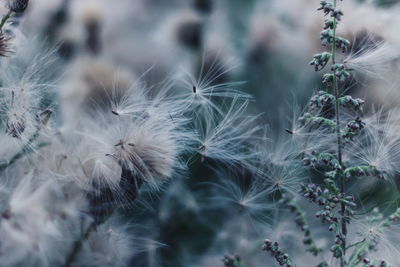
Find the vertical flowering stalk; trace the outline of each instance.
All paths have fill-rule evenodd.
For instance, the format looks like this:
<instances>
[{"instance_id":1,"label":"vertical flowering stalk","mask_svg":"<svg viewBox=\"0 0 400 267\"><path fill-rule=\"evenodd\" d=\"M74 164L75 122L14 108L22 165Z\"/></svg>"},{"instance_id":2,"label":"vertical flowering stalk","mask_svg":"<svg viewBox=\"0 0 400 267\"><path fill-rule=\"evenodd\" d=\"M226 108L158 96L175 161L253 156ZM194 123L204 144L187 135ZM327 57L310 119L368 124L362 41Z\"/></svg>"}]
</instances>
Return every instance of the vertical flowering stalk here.
<instances>
[{"instance_id":1,"label":"vertical flowering stalk","mask_svg":"<svg viewBox=\"0 0 400 267\"><path fill-rule=\"evenodd\" d=\"M335 162L337 162L336 174L334 178L338 179L340 184L340 192L343 196L345 193L345 178L343 175L342 140L344 136L342 133L340 115L341 97L340 82L346 81L350 76L349 70L342 64L338 64L336 61L336 51L339 47L344 52L350 44L349 41L337 36L337 25L344 13L337 7L337 0L333 0L333 2L321 1L319 10L324 12L325 16L330 15L330 18L325 20L325 24L324 29L321 33L322 46L331 45L331 53L325 52L314 56L314 60L309 64L314 65L316 71L320 70L326 66L331 58L331 72L324 75L324 83L330 83L333 90L335 107L335 119L337 147L337 153ZM340 206L341 219L340 217L340 229L339 234L341 242L340 243L341 247L340 266L345 266L347 224L346 213L346 204L341 201Z\"/></svg>"},{"instance_id":2,"label":"vertical flowering stalk","mask_svg":"<svg viewBox=\"0 0 400 267\"><path fill-rule=\"evenodd\" d=\"M323 223L329 224L328 231L334 233L334 240L329 248L332 255L337 260L341 267L359 265L372 266L379 261L380 266L387 266L387 260L370 260L366 256L377 257L371 252L378 248L377 244L383 235L383 231L398 219L398 210L385 220L383 215L376 212L364 211L355 215L355 210L358 206L355 197L346 193L346 181L361 177L375 177L381 180L386 180L398 170L394 167L390 167L391 162L397 165L398 160L396 152L399 140L397 135L393 135L394 120L388 115L387 122L375 124L368 121L364 122L361 117L364 110L364 100L343 94L343 88L346 82L350 79L353 66L347 59L344 63L337 63L337 57L338 49L344 52L349 48L351 42L337 35L337 27L344 13L337 6L338 0L329 1L321 1L318 10L322 10L327 18L320 36L322 46L329 46L329 50L315 55L310 63L316 71L321 71L329 64L331 70L323 75L322 84L326 91L318 91L310 99L306 110L298 120L300 127L307 132L307 138L304 146L298 151L305 165L310 167L323 174L323 185L309 184L302 185L300 192L305 198L319 207L319 211L314 214ZM352 221L357 221L357 217L361 217L362 221L367 221L374 227L368 227L363 236L362 241L355 242L350 238L354 234L354 230L348 238L348 224ZM305 234L306 238L311 236L305 218L305 214L292 201L283 199L283 203L287 205L296 216L296 223ZM287 264L288 257L276 247L272 254L281 265ZM310 253L319 254L319 250L315 250L312 240L306 239L305 245L311 245ZM311 138L315 140L318 146L308 145ZM322 256L322 261L318 266L329 266ZM364 218L364 214L371 214L372 219ZM266 248L274 248L268 240ZM381 117L378 111L373 117ZM326 255L321 247L321 256ZM294 130L287 133L295 134ZM371 136L375 139L373 142Z\"/></svg>"}]
</instances>

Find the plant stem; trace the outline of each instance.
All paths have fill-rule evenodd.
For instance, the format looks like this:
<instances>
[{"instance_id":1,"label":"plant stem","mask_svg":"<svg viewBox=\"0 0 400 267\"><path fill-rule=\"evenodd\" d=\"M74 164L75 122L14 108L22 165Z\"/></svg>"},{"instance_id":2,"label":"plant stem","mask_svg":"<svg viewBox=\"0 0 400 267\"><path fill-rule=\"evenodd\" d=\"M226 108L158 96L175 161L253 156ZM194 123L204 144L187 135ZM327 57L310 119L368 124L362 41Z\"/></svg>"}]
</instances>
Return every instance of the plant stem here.
<instances>
[{"instance_id":1,"label":"plant stem","mask_svg":"<svg viewBox=\"0 0 400 267\"><path fill-rule=\"evenodd\" d=\"M7 14L3 17L0 23L0 32L7 21L12 15L12 13L13 13L10 9Z\"/></svg>"},{"instance_id":2,"label":"plant stem","mask_svg":"<svg viewBox=\"0 0 400 267\"><path fill-rule=\"evenodd\" d=\"M85 242L89 238L91 233L96 230L97 227L105 223L114 213L119 206L116 202L115 202L105 216L104 214L104 210L97 210L98 214L95 213L91 215L101 219L95 218L88 227L74 243L73 242L72 248L65 261L64 267L70 267L75 261ZM138 198L139 194L139 190L142 185L144 181L141 179L137 179L132 171L124 167L123 166L121 177L120 187L124 189L128 199L133 202ZM90 204L101 205L101 203L94 202ZM121 168L123 165L121 162Z\"/></svg>"},{"instance_id":3,"label":"plant stem","mask_svg":"<svg viewBox=\"0 0 400 267\"><path fill-rule=\"evenodd\" d=\"M95 222L96 221L93 221L79 239L74 242L73 247L68 257L64 266L67 267L71 266L71 263L72 265L76 258L76 257L81 249L85 240L87 240L92 232L96 229L97 225Z\"/></svg>"},{"instance_id":4,"label":"plant stem","mask_svg":"<svg viewBox=\"0 0 400 267\"><path fill-rule=\"evenodd\" d=\"M333 82L334 92L336 100L335 102L336 118L336 123L337 145L337 155L339 164L343 169L342 154L342 142L341 138L340 117L340 109L339 98L341 93L339 87L337 78L334 72L333 75ZM343 267L347 264L345 263L346 251L346 240L347 228L345 215L346 207L344 203L341 203L341 231L343 240L342 241L343 256L340 259L340 266ZM336 60L335 56L336 52L336 36L337 20L338 19L334 18L333 23L333 32L332 55L332 65L336 64ZM339 173L340 185L340 189L341 193L345 193L345 180L341 170ZM337 5L337 0L334 0L333 4L335 9Z\"/></svg>"},{"instance_id":5,"label":"plant stem","mask_svg":"<svg viewBox=\"0 0 400 267\"><path fill-rule=\"evenodd\" d=\"M81 234L80 238L76 240L73 244L72 249L68 255L68 256L64 265L64 267L70 267L75 262L76 258L81 250L85 241L89 238L91 233L97 229L95 228L97 228L106 222L112 215L116 209L115 205L111 210L110 214L109 215L104 217L101 221L93 220L86 230Z\"/></svg>"}]
</instances>

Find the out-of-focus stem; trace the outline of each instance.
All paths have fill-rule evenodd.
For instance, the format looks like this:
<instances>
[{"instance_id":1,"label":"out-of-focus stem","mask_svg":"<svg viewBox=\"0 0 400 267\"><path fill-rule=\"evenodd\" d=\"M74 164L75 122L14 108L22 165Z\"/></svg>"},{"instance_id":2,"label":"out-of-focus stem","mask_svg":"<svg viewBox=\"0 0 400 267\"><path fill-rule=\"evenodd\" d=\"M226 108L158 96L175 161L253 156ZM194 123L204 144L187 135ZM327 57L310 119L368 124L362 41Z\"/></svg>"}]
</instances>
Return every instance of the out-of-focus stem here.
<instances>
[{"instance_id":1,"label":"out-of-focus stem","mask_svg":"<svg viewBox=\"0 0 400 267\"><path fill-rule=\"evenodd\" d=\"M12 13L13 13L10 9L7 14L3 17L0 23L0 32L7 21L12 15Z\"/></svg>"},{"instance_id":2,"label":"out-of-focus stem","mask_svg":"<svg viewBox=\"0 0 400 267\"><path fill-rule=\"evenodd\" d=\"M89 226L73 244L72 248L65 261L64 267L70 267L75 262L76 258L81 250L84 243L89 238L91 233L96 230L96 228L106 222L113 214L118 207L118 205L114 202L109 210L104 210L100 207L92 207L94 208L91 213L94 218ZM139 197L139 190L142 185L144 181L140 179L137 179L132 171L127 168L120 162L122 169L120 186L124 191L124 195L128 201L133 202ZM103 203L97 201L101 198L97 198L93 199L91 205L101 206ZM114 201L112 197L107 201ZM111 192L105 192L106 195Z\"/></svg>"},{"instance_id":3,"label":"out-of-focus stem","mask_svg":"<svg viewBox=\"0 0 400 267\"><path fill-rule=\"evenodd\" d=\"M64 267L69 267L75 262L76 258L81 250L84 243L89 238L91 233L97 229L95 228L97 228L107 221L109 217L113 214L116 208L117 207L114 207L108 216L103 218L102 219L101 221L93 220L87 228L82 234L79 239L74 242L72 248L72 249L67 258Z\"/></svg>"}]
</instances>

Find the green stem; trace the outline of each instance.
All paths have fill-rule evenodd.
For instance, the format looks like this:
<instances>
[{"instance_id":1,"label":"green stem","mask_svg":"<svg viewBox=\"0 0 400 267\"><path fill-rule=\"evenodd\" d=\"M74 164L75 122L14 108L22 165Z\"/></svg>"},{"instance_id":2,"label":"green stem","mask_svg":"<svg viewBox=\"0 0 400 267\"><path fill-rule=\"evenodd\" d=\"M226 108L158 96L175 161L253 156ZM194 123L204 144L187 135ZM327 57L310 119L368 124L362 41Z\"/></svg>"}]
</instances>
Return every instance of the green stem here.
<instances>
[{"instance_id":1,"label":"green stem","mask_svg":"<svg viewBox=\"0 0 400 267\"><path fill-rule=\"evenodd\" d=\"M336 117L336 123L337 145L337 155L339 164L343 169L342 152L342 146L340 120L340 102L339 104L340 92L338 82L336 75L333 72L333 82L334 92L336 99L335 103ZM341 231L343 239L342 246L343 251L343 255L340 259L340 266L343 267L346 265L345 259L346 257L346 240L347 228L345 215L346 207L344 203L341 203ZM332 65L336 64L336 56L335 58L336 50L336 36L337 20L338 19L334 18L333 23L333 32L332 55ZM340 189L341 193L345 193L345 180L341 170L339 173L340 185ZM337 0L334 0L333 4L335 9L337 5Z\"/></svg>"},{"instance_id":2,"label":"green stem","mask_svg":"<svg viewBox=\"0 0 400 267\"><path fill-rule=\"evenodd\" d=\"M9 10L7 14L3 17L0 23L0 31L1 31L3 27L9 18L11 18L13 12L10 10Z\"/></svg>"},{"instance_id":3,"label":"green stem","mask_svg":"<svg viewBox=\"0 0 400 267\"><path fill-rule=\"evenodd\" d=\"M93 220L86 230L81 234L80 238L76 240L73 244L72 249L68 255L66 261L64 265L64 267L70 267L75 262L76 258L81 250L83 246L85 241L89 238L91 233L95 231L96 229L97 228L103 224L109 219L116 209L116 207L114 207L111 211L109 215L105 217L100 221Z\"/></svg>"},{"instance_id":4,"label":"green stem","mask_svg":"<svg viewBox=\"0 0 400 267\"><path fill-rule=\"evenodd\" d=\"M84 243L89 237L91 233L95 230L98 225L93 221L79 239L74 242L73 247L70 253L67 258L66 262L64 266L67 267L71 266L74 262Z\"/></svg>"}]
</instances>

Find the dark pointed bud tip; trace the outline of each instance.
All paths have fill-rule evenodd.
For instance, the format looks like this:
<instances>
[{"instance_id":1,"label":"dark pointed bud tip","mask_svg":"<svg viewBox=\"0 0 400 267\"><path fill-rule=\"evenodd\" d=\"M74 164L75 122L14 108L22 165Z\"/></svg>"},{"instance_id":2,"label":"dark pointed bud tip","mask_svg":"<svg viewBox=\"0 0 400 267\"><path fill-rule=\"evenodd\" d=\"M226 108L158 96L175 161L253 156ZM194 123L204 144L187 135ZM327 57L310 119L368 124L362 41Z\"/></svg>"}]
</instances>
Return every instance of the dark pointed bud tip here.
<instances>
[{"instance_id":1,"label":"dark pointed bud tip","mask_svg":"<svg viewBox=\"0 0 400 267\"><path fill-rule=\"evenodd\" d=\"M290 134L294 134L295 133L291 130L287 128L283 129L288 133Z\"/></svg>"},{"instance_id":2,"label":"dark pointed bud tip","mask_svg":"<svg viewBox=\"0 0 400 267\"><path fill-rule=\"evenodd\" d=\"M22 13L25 11L28 6L29 2L29 0L11 0L8 5L8 7L12 12L21 14Z\"/></svg>"}]
</instances>

